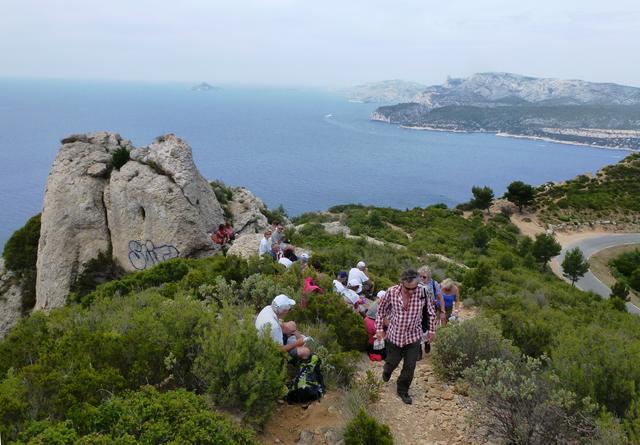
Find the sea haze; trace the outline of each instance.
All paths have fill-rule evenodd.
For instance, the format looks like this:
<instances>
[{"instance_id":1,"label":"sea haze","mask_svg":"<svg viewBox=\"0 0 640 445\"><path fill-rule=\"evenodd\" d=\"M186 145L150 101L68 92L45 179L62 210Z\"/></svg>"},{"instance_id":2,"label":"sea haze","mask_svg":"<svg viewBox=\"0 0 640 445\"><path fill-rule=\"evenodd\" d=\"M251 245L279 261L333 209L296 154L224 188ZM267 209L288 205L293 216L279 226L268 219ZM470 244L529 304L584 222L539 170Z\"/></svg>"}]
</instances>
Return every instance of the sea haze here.
<instances>
[{"instance_id":1,"label":"sea haze","mask_svg":"<svg viewBox=\"0 0 640 445\"><path fill-rule=\"evenodd\" d=\"M119 133L137 146L145 145L161 134L173 132L191 145L197 166L205 177L248 187L271 207L283 204L291 215L344 203L360 203L403 208L439 203L453 205L469 199L472 185L490 185L499 196L513 179L535 184L566 179L616 162L626 156L627 152L498 137L490 134L462 134L408 130L367 119L377 105L348 102L341 97L317 90L247 87L227 87L214 91L191 91L191 85L18 80L0 80L0 245L31 216L41 211L48 171L60 145L59 140L69 134L105 130Z\"/></svg>"}]
</instances>

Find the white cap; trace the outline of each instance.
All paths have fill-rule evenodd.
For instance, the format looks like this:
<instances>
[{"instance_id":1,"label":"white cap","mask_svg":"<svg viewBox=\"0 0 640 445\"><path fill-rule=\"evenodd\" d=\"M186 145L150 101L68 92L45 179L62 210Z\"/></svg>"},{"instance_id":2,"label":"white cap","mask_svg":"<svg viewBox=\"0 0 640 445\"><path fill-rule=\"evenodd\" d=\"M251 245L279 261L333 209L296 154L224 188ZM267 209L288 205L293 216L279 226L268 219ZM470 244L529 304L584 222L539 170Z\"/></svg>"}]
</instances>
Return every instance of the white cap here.
<instances>
[{"instance_id":1,"label":"white cap","mask_svg":"<svg viewBox=\"0 0 640 445\"><path fill-rule=\"evenodd\" d=\"M280 294L274 298L272 302L272 306L273 305L280 309L287 309L296 304L296 302L285 294Z\"/></svg>"},{"instance_id":2,"label":"white cap","mask_svg":"<svg viewBox=\"0 0 640 445\"><path fill-rule=\"evenodd\" d=\"M302 253L300 256L301 259L307 261L309 259L309 255L306 253Z\"/></svg>"},{"instance_id":3,"label":"white cap","mask_svg":"<svg viewBox=\"0 0 640 445\"><path fill-rule=\"evenodd\" d=\"M377 293L377 298L381 298L385 296L386 295L386 291L382 290Z\"/></svg>"},{"instance_id":4,"label":"white cap","mask_svg":"<svg viewBox=\"0 0 640 445\"><path fill-rule=\"evenodd\" d=\"M357 268L360 269L364 269L366 266L365 262L361 261L357 263Z\"/></svg>"}]
</instances>

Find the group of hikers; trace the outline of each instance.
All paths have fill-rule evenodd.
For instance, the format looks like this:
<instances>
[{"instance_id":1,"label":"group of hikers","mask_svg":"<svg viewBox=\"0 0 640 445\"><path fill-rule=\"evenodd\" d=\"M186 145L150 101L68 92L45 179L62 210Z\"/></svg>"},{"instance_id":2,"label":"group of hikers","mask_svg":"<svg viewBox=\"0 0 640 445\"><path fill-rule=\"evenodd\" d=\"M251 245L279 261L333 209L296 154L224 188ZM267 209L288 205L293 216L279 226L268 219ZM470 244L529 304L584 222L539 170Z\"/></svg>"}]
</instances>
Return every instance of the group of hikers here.
<instances>
[{"instance_id":1,"label":"group of hikers","mask_svg":"<svg viewBox=\"0 0 640 445\"><path fill-rule=\"evenodd\" d=\"M309 255L303 252L298 258L295 252L295 247L285 238L283 225L275 221L263 234L258 250L259 257L268 254L278 263L284 265L287 269L292 266L295 262L300 261L300 266L302 270L308 265Z\"/></svg>"},{"instance_id":2,"label":"group of hikers","mask_svg":"<svg viewBox=\"0 0 640 445\"><path fill-rule=\"evenodd\" d=\"M416 270L408 269L402 272L399 284L374 294L375 285L364 262L360 261L349 272L340 271L333 283L334 291L342 297L345 303L362 316L368 335L368 356L373 361L385 360L382 376L382 381L387 382L402 360L403 366L397 381L397 394L405 404L411 404L412 400L409 391L417 361L421 359L423 353L429 353L435 337L437 327L457 318L461 303L458 286L452 279L446 279L439 283L432 277L431 269L425 265ZM321 397L324 387L320 370L319 359L307 346L309 339L299 332L294 321L281 321L297 302L286 295L282 294L275 297L271 304L262 309L255 321L256 330L263 335L268 326L271 337L290 358L293 363L300 364L301 368L292 384L287 398L288 402L316 400ZM273 242L268 250L265 246L272 240L273 230L266 230L260 248L261 254L273 254ZM310 287L306 280L304 293L323 291L317 286ZM308 263L308 255L304 264Z\"/></svg>"}]
</instances>

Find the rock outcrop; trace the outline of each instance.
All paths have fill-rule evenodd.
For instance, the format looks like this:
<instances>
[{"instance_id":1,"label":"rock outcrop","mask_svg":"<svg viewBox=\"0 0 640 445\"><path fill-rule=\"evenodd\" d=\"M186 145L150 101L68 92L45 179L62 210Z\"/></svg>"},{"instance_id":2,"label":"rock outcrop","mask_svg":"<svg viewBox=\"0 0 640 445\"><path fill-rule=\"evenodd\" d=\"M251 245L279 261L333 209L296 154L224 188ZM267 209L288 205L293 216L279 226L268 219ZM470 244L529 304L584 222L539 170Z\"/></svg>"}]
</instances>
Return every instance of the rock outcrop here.
<instances>
[{"instance_id":1,"label":"rock outcrop","mask_svg":"<svg viewBox=\"0 0 640 445\"><path fill-rule=\"evenodd\" d=\"M235 255L245 259L258 254L259 245L264 234L258 233L247 233L237 237L227 252L227 255Z\"/></svg>"},{"instance_id":2,"label":"rock outcrop","mask_svg":"<svg viewBox=\"0 0 640 445\"><path fill-rule=\"evenodd\" d=\"M160 137L151 145L137 149L118 135L104 132L85 135L76 135L65 139L49 175L45 196L37 264L36 309L49 310L63 305L73 282L83 271L86 264L101 252L111 252L116 263L126 271L144 270L163 260L175 257L193 257L211 254L215 249L207 233L224 221L222 210L213 191L194 165L190 147L183 141L172 135ZM118 170L112 166L113 153L123 149L129 151L131 159Z\"/></svg>"},{"instance_id":3,"label":"rock outcrop","mask_svg":"<svg viewBox=\"0 0 640 445\"><path fill-rule=\"evenodd\" d=\"M233 216L233 225L235 233L239 235L261 233L269 226L267 218L262 212L267 208L263 201L255 196L251 191L243 187L232 187L233 198L229 203L229 208Z\"/></svg>"},{"instance_id":4,"label":"rock outcrop","mask_svg":"<svg viewBox=\"0 0 640 445\"><path fill-rule=\"evenodd\" d=\"M21 316L22 298L21 290L14 273L6 269L4 263L4 259L0 258L0 339L4 337L9 330L18 322Z\"/></svg>"}]
</instances>

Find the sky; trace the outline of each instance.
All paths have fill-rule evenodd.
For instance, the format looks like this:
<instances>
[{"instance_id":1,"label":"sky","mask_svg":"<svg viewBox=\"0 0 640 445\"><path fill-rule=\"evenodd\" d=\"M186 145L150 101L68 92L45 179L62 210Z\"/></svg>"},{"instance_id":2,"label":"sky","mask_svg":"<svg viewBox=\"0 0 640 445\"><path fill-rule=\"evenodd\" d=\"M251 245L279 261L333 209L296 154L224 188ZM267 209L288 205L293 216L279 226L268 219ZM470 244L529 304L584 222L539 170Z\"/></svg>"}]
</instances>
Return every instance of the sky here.
<instances>
[{"instance_id":1,"label":"sky","mask_svg":"<svg viewBox=\"0 0 640 445\"><path fill-rule=\"evenodd\" d=\"M441 84L447 76L464 77L476 72L501 71L540 77L572 78L640 86L640 0L539 0L532 2L509 0L241 0L0 0L0 77L11 77L206 82L217 84L240 84L339 87L386 79L404 79L430 84Z\"/></svg>"}]
</instances>

